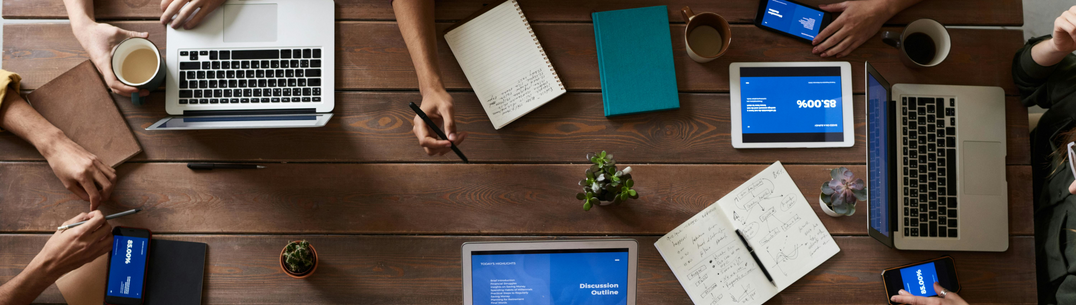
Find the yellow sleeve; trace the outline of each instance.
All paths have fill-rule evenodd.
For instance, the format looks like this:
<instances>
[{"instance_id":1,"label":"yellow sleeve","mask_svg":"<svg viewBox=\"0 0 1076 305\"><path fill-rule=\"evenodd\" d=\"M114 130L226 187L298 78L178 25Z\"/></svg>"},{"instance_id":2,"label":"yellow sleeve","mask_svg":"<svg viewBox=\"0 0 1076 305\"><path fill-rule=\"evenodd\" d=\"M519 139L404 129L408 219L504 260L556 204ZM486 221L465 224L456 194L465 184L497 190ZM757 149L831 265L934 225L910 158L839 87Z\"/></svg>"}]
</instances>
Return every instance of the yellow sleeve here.
<instances>
[{"instance_id":1,"label":"yellow sleeve","mask_svg":"<svg viewBox=\"0 0 1076 305\"><path fill-rule=\"evenodd\" d=\"M0 104L2 104L5 99L6 95L9 91L19 95L21 82L21 77L17 74L6 70L0 70ZM0 131L4 131L1 128Z\"/></svg>"}]
</instances>

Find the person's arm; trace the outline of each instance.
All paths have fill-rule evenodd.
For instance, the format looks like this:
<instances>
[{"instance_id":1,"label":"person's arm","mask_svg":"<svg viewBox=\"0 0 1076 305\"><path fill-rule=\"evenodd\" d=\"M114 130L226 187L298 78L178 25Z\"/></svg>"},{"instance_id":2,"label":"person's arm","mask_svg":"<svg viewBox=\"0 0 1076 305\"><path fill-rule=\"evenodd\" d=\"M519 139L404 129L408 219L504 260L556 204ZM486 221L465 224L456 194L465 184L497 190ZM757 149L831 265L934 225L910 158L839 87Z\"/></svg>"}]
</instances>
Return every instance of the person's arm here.
<instances>
[{"instance_id":1,"label":"person's arm","mask_svg":"<svg viewBox=\"0 0 1076 305\"><path fill-rule=\"evenodd\" d=\"M68 190L85 200L90 201L90 209L94 211L102 201L109 199L116 177L115 170L101 162L97 157L69 139L65 134L45 119L35 110L11 87L7 87L0 109L0 127L30 142L46 159L56 175Z\"/></svg>"},{"instance_id":2,"label":"person's arm","mask_svg":"<svg viewBox=\"0 0 1076 305\"><path fill-rule=\"evenodd\" d=\"M828 12L841 14L816 36L812 43L816 47L812 48L812 53L825 57L835 56L839 58L846 56L876 34L885 22L898 13L923 0L854 0L837 3L820 5L820 8Z\"/></svg>"},{"instance_id":3,"label":"person's arm","mask_svg":"<svg viewBox=\"0 0 1076 305\"><path fill-rule=\"evenodd\" d=\"M61 276L95 259L111 250L112 244L112 228L105 220L103 214L99 211L95 211L88 214L83 213L67 221L64 225L80 221L89 220L86 224L64 231L58 231L48 240L43 248L27 266L24 270L12 279L0 286L0 304L11 305L32 303L36 297L53 283Z\"/></svg>"},{"instance_id":4,"label":"person's arm","mask_svg":"<svg viewBox=\"0 0 1076 305\"><path fill-rule=\"evenodd\" d=\"M1071 54L1076 48L1076 5L1061 14L1055 20L1053 34L1030 39L1016 54L1013 60L1012 68L1014 81L1021 94L1021 101L1026 106L1037 105L1043 108L1052 108L1056 102L1060 102L1073 93L1073 88L1067 78L1074 74L1074 67L1072 63L1076 61L1076 55ZM1050 82L1056 82L1059 86L1046 86Z\"/></svg>"},{"instance_id":5,"label":"person's arm","mask_svg":"<svg viewBox=\"0 0 1076 305\"><path fill-rule=\"evenodd\" d=\"M182 26L185 29L190 29L195 27L210 13L222 5L227 0L161 0L161 6L162 14L160 21L163 25L168 25L175 29Z\"/></svg>"},{"instance_id":6,"label":"person's arm","mask_svg":"<svg viewBox=\"0 0 1076 305\"><path fill-rule=\"evenodd\" d=\"M1032 48L1031 55L1036 64L1043 66L1052 66L1056 64L1076 50L1076 6L1072 6L1069 10L1063 12L1055 21L1052 38L1038 43Z\"/></svg>"},{"instance_id":7,"label":"person's arm","mask_svg":"<svg viewBox=\"0 0 1076 305\"><path fill-rule=\"evenodd\" d=\"M111 52L113 47L124 39L131 37L148 38L148 33L124 30L108 24L97 23L94 16L92 0L64 0L65 5L74 35L99 71L106 83L114 93L129 96L137 91L140 96L149 96L149 90L141 90L124 84L118 80L112 70L111 61Z\"/></svg>"},{"instance_id":8,"label":"person's arm","mask_svg":"<svg viewBox=\"0 0 1076 305\"><path fill-rule=\"evenodd\" d=\"M428 155L443 155L451 151L451 143L459 144L466 138L466 133L457 133L453 118L454 111L452 98L446 91L442 82L437 55L437 42L436 29L434 23L434 5L432 0L398 0L393 2L393 7L400 30L406 44L418 77L419 87L422 98L420 107L435 123L443 122L443 130L449 139L437 139L435 134L426 125L423 120L416 115L414 119L414 127L413 132Z\"/></svg>"}]
</instances>

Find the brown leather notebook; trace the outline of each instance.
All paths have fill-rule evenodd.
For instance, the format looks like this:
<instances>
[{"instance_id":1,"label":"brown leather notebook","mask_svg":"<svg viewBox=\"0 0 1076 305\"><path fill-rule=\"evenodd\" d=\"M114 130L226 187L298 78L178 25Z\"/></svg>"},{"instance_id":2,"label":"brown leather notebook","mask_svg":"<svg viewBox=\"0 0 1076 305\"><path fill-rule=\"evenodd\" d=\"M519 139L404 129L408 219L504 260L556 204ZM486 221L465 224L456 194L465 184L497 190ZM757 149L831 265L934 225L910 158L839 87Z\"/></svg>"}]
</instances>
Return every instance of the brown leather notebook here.
<instances>
[{"instance_id":1,"label":"brown leather notebook","mask_svg":"<svg viewBox=\"0 0 1076 305\"><path fill-rule=\"evenodd\" d=\"M29 103L46 119L66 134L70 139L98 157L103 163L114 168L143 151L117 107L104 82L92 62L87 60L37 89L27 96Z\"/></svg>"}]
</instances>

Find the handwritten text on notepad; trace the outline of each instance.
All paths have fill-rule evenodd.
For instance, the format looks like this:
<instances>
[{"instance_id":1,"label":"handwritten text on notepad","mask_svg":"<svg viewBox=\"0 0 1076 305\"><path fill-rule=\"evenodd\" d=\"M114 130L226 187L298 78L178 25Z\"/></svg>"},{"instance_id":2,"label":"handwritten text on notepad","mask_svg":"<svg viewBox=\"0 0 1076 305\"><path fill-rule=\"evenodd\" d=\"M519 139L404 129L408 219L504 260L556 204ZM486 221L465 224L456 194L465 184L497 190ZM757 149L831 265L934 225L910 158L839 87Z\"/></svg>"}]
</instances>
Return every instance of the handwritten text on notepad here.
<instances>
[{"instance_id":1,"label":"handwritten text on notepad","mask_svg":"<svg viewBox=\"0 0 1076 305\"><path fill-rule=\"evenodd\" d=\"M499 94L489 96L487 104L492 115L500 115L509 114L516 110L521 109L528 103L554 91L553 85L544 75L542 69L535 69L517 80L515 85L510 87Z\"/></svg>"}]
</instances>

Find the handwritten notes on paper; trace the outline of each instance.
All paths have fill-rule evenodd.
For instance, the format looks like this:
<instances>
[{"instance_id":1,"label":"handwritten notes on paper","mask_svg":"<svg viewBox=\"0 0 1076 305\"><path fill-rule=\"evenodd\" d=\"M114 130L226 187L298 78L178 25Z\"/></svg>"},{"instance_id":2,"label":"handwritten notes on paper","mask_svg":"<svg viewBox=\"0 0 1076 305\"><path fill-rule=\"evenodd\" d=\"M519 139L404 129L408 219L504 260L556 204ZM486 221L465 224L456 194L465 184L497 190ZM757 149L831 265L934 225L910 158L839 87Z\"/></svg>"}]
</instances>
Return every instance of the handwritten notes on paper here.
<instances>
[{"instance_id":1,"label":"handwritten notes on paper","mask_svg":"<svg viewBox=\"0 0 1076 305\"><path fill-rule=\"evenodd\" d=\"M695 304L762 304L837 253L839 249L798 189L778 161L717 202L711 205L657 241L655 245ZM776 283L776 287L768 281L735 233L738 228L742 232Z\"/></svg>"},{"instance_id":2,"label":"handwritten notes on paper","mask_svg":"<svg viewBox=\"0 0 1076 305\"><path fill-rule=\"evenodd\" d=\"M566 92L518 4L515 0L508 0L448 31L444 37L495 128L499 129L543 105Z\"/></svg>"}]
</instances>

